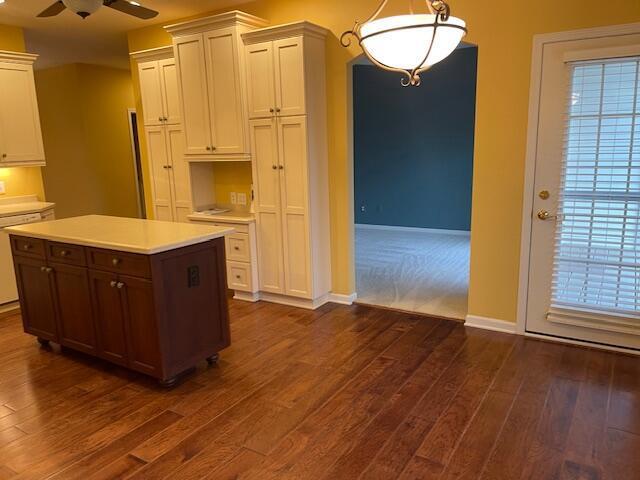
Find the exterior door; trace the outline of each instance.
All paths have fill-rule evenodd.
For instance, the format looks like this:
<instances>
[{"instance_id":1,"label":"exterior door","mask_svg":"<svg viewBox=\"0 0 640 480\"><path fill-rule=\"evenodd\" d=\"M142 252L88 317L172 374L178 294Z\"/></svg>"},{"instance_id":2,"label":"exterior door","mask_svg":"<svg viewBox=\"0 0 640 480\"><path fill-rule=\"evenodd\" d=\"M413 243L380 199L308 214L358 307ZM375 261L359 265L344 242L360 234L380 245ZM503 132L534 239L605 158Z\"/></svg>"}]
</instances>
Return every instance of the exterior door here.
<instances>
[{"instance_id":1,"label":"exterior door","mask_svg":"<svg viewBox=\"0 0 640 480\"><path fill-rule=\"evenodd\" d=\"M185 141L185 154L206 155L211 153L212 140L211 135L211 123L209 115L209 108L204 40L201 34L178 37L174 41L174 51L176 55L176 60L178 67L178 84L182 105L182 113Z\"/></svg>"},{"instance_id":2,"label":"exterior door","mask_svg":"<svg viewBox=\"0 0 640 480\"><path fill-rule=\"evenodd\" d=\"M158 67L162 94L161 98L163 107L164 123L169 125L180 124L181 120L178 86L177 81L177 71L175 59L158 60Z\"/></svg>"},{"instance_id":3,"label":"exterior door","mask_svg":"<svg viewBox=\"0 0 640 480\"><path fill-rule=\"evenodd\" d=\"M51 272L44 261L15 256L15 269L23 321L25 331L44 339L58 342L58 335L51 277Z\"/></svg>"},{"instance_id":4,"label":"exterior door","mask_svg":"<svg viewBox=\"0 0 640 480\"><path fill-rule=\"evenodd\" d=\"M302 116L278 118L278 141L280 185L284 263L285 293L289 295L311 298L311 286L310 263L311 254L308 224L307 149L306 117Z\"/></svg>"},{"instance_id":5,"label":"exterior door","mask_svg":"<svg viewBox=\"0 0 640 480\"><path fill-rule=\"evenodd\" d=\"M172 196L174 205L173 216L174 221L187 222L187 215L193 213L191 196L189 164L184 154L184 140L182 128L179 125L166 127L167 152L170 157L168 164L171 168L169 170L170 185L172 189Z\"/></svg>"},{"instance_id":6,"label":"exterior door","mask_svg":"<svg viewBox=\"0 0 640 480\"><path fill-rule=\"evenodd\" d=\"M306 113L305 101L305 89L304 66L303 43L302 37L295 37L273 41L275 80L276 106L277 113L283 116L298 115L302 115Z\"/></svg>"},{"instance_id":7,"label":"exterior door","mask_svg":"<svg viewBox=\"0 0 640 480\"><path fill-rule=\"evenodd\" d=\"M262 118L274 116L276 104L274 81L274 73L273 42L270 41L246 46L247 78L247 90L249 110L249 118Z\"/></svg>"},{"instance_id":8,"label":"exterior door","mask_svg":"<svg viewBox=\"0 0 640 480\"><path fill-rule=\"evenodd\" d=\"M0 106L0 162L22 162L45 161L37 101L32 69L30 65L7 63L0 63Z\"/></svg>"},{"instance_id":9,"label":"exterior door","mask_svg":"<svg viewBox=\"0 0 640 480\"><path fill-rule=\"evenodd\" d=\"M152 127L146 127L147 139L147 145L153 182L152 189L155 219L159 220L174 221L173 204L170 168L171 165L168 151L167 137L165 127L161 126L156 126Z\"/></svg>"},{"instance_id":10,"label":"exterior door","mask_svg":"<svg viewBox=\"0 0 640 480\"><path fill-rule=\"evenodd\" d=\"M54 290L54 296L58 320L59 340L61 344L87 353L94 354L96 350L96 339L90 295L90 285L87 268L58 264L53 266Z\"/></svg>"},{"instance_id":11,"label":"exterior door","mask_svg":"<svg viewBox=\"0 0 640 480\"><path fill-rule=\"evenodd\" d=\"M164 116L161 79L159 66L157 61L139 63L138 70L143 111L143 117L144 125L162 125Z\"/></svg>"},{"instance_id":12,"label":"exterior door","mask_svg":"<svg viewBox=\"0 0 640 480\"><path fill-rule=\"evenodd\" d=\"M278 142L276 120L272 118L268 119L251 120L250 124L253 159L253 178L256 185L255 205L257 220L257 229L260 290L273 293L284 293L283 253L282 246L282 229L280 205L281 200L280 191L280 174L278 156Z\"/></svg>"},{"instance_id":13,"label":"exterior door","mask_svg":"<svg viewBox=\"0 0 640 480\"><path fill-rule=\"evenodd\" d=\"M534 190L530 244L528 289L526 303L526 332L640 350L640 209L640 35L627 35L545 43L543 48L536 146Z\"/></svg>"},{"instance_id":14,"label":"exterior door","mask_svg":"<svg viewBox=\"0 0 640 480\"><path fill-rule=\"evenodd\" d=\"M212 153L219 154L231 154L246 153L245 143L244 118L240 79L238 52L238 40L235 28L218 29L205 35L205 45L208 83L208 94L212 133L212 145L215 149Z\"/></svg>"}]
</instances>

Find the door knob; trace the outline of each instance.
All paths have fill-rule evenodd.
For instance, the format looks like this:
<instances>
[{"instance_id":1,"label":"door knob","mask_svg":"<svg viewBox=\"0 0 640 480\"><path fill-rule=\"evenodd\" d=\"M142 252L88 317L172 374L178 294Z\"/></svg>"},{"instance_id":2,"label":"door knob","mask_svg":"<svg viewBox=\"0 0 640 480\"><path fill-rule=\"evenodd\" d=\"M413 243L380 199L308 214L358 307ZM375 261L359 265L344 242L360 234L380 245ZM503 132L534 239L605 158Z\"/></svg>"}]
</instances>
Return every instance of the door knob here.
<instances>
[{"instance_id":1,"label":"door knob","mask_svg":"<svg viewBox=\"0 0 640 480\"><path fill-rule=\"evenodd\" d=\"M539 211L538 210L537 217L541 220L557 219L559 217L556 215L551 214L546 210L543 209Z\"/></svg>"}]
</instances>

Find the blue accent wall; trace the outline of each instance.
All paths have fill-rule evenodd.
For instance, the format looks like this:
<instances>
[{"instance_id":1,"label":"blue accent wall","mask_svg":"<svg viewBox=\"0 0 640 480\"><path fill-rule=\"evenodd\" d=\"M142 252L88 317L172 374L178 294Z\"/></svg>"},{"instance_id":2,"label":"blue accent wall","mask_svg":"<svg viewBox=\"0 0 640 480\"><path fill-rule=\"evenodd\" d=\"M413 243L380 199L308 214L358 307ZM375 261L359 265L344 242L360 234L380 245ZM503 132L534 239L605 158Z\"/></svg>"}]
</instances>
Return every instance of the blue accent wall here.
<instances>
[{"instance_id":1,"label":"blue accent wall","mask_svg":"<svg viewBox=\"0 0 640 480\"><path fill-rule=\"evenodd\" d=\"M451 56L421 75L423 83L418 87L404 87L400 85L401 74L382 70L371 65L355 65L353 70L355 218L357 224L367 224L459 230L470 230L477 63L477 47L457 49Z\"/></svg>"}]
</instances>

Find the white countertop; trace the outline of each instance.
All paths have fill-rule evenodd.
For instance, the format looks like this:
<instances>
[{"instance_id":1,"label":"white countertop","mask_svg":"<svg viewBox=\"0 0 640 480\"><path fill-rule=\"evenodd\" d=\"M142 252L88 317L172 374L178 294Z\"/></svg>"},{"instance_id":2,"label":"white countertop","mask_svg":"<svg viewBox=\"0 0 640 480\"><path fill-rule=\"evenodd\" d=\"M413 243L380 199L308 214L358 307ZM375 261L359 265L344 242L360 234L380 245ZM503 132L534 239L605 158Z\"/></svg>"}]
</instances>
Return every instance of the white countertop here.
<instances>
[{"instance_id":1,"label":"white countertop","mask_svg":"<svg viewBox=\"0 0 640 480\"><path fill-rule=\"evenodd\" d=\"M208 241L234 232L234 228L204 225L94 215L89 215L4 228L7 233L32 237L61 242L142 254L153 254Z\"/></svg>"},{"instance_id":2,"label":"white countertop","mask_svg":"<svg viewBox=\"0 0 640 480\"><path fill-rule=\"evenodd\" d=\"M205 222L236 223L243 224L247 224L255 222L255 214L238 212L228 212L212 215L198 212L194 212L186 217L190 220Z\"/></svg>"},{"instance_id":3,"label":"white countertop","mask_svg":"<svg viewBox=\"0 0 640 480\"><path fill-rule=\"evenodd\" d=\"M44 202L38 201L37 195L26 195L24 196L11 196L0 198L0 217L26 214L31 213L39 213L54 208L56 204L49 202Z\"/></svg>"}]
</instances>

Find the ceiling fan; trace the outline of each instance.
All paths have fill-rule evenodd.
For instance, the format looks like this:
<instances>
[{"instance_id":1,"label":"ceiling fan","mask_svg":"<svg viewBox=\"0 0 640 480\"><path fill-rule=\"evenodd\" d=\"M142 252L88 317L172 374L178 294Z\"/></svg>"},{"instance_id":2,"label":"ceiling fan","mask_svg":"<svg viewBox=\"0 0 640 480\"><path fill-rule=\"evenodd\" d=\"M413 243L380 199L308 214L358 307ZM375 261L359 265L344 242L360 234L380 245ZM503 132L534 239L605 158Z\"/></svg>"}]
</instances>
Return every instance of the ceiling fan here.
<instances>
[{"instance_id":1,"label":"ceiling fan","mask_svg":"<svg viewBox=\"0 0 640 480\"><path fill-rule=\"evenodd\" d=\"M138 2L131 0L58 0L39 14L38 17L49 17L57 15L67 8L75 13L84 19L96 11L102 6L105 6L142 19L150 19L158 15L158 12L141 6Z\"/></svg>"}]
</instances>

